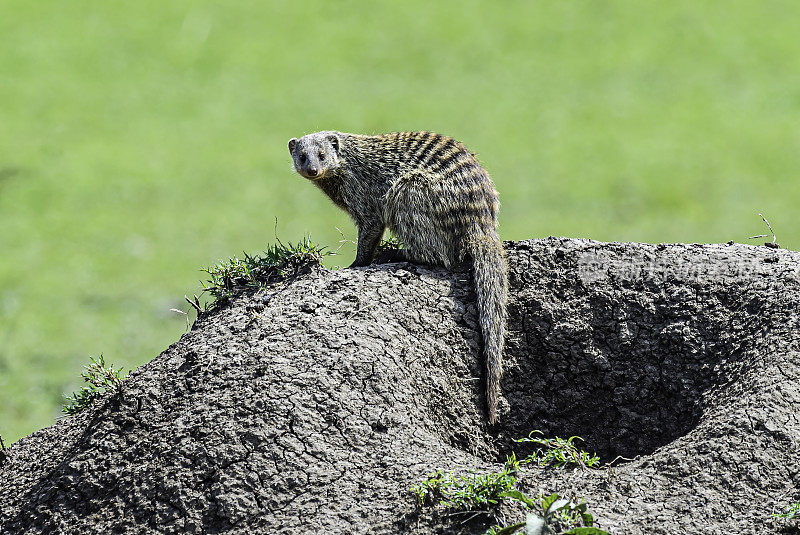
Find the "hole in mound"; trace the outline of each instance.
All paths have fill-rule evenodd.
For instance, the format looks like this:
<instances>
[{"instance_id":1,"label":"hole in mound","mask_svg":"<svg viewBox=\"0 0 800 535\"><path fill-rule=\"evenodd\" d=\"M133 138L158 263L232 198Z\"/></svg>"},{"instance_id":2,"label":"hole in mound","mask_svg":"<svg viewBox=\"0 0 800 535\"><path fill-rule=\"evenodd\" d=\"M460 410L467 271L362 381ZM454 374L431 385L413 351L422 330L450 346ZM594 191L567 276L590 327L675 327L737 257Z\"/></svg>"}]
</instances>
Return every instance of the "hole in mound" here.
<instances>
[{"instance_id":1,"label":"hole in mound","mask_svg":"<svg viewBox=\"0 0 800 535\"><path fill-rule=\"evenodd\" d=\"M730 381L742 368L748 337L730 334L730 316L692 308L684 303L659 302L647 304L639 293L636 300L626 301L617 296L595 294L583 303L582 311L573 309L574 303L546 309L536 302L527 303L520 309L512 310L509 325L510 334L506 357L508 363L503 388L511 409L501 422L504 428L502 434L511 439L522 438L535 429L543 432L546 437L583 437L581 449L597 453L605 463L619 456L627 458L646 455L688 433L701 421L710 388ZM509 443L509 450L521 445Z\"/></svg>"}]
</instances>

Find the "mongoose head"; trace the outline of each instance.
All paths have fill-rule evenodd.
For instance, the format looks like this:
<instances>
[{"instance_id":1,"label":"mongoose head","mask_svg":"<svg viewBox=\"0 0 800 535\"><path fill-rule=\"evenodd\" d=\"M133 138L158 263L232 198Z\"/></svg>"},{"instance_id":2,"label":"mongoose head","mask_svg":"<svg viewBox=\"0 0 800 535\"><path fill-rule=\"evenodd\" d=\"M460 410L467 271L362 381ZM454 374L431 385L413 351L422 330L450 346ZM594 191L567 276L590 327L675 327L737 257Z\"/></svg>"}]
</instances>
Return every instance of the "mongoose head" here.
<instances>
[{"instance_id":1,"label":"mongoose head","mask_svg":"<svg viewBox=\"0 0 800 535\"><path fill-rule=\"evenodd\" d=\"M295 170L304 177L313 180L318 180L324 177L328 171L336 167L339 163L339 136L334 132L319 132L303 136L299 139L293 137L288 143L288 147L293 159Z\"/></svg>"}]
</instances>

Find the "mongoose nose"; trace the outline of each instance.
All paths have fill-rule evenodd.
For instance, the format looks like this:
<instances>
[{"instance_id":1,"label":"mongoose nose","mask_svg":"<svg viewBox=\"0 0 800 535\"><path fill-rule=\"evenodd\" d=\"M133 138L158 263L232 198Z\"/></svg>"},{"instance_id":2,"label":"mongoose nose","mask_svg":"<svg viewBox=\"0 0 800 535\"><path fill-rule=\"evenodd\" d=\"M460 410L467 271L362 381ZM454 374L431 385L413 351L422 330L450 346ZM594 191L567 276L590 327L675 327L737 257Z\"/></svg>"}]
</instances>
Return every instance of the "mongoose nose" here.
<instances>
[{"instance_id":1,"label":"mongoose nose","mask_svg":"<svg viewBox=\"0 0 800 535\"><path fill-rule=\"evenodd\" d=\"M314 167L312 167L307 170L307 171L310 176L317 176L318 172L318 169Z\"/></svg>"}]
</instances>

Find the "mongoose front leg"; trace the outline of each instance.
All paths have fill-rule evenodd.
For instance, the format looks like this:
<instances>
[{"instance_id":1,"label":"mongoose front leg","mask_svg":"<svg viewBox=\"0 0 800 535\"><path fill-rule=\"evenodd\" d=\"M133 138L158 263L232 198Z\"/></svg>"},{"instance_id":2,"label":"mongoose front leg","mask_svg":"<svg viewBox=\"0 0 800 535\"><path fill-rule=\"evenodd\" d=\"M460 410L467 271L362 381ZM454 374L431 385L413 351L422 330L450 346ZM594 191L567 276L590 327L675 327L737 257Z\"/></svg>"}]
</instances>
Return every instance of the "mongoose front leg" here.
<instances>
[{"instance_id":1,"label":"mongoose front leg","mask_svg":"<svg viewBox=\"0 0 800 535\"><path fill-rule=\"evenodd\" d=\"M359 225L359 231L356 257L353 263L348 267L358 267L370 265L385 228L380 222L371 222Z\"/></svg>"}]
</instances>

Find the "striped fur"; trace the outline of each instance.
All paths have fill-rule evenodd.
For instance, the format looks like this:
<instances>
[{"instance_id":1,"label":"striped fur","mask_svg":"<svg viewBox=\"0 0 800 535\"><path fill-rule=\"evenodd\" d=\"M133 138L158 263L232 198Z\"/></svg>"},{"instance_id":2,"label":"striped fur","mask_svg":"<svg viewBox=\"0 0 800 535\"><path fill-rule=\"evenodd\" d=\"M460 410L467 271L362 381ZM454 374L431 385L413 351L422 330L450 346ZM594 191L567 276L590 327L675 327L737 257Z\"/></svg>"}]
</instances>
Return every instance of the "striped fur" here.
<instances>
[{"instance_id":1,"label":"striped fur","mask_svg":"<svg viewBox=\"0 0 800 535\"><path fill-rule=\"evenodd\" d=\"M497 232L498 194L488 174L469 150L454 139L431 132L401 132L370 136L324 131L289 140L289 148L297 172L312 181L340 207L349 213L358 227L358 242L356 258L351 267L369 265L386 227L404 242L406 259L415 262L448 267L468 259L473 263L481 329L483 334L487 374L486 396L490 423L497 422L506 317L507 285L507 267L503 249Z\"/></svg>"}]
</instances>

